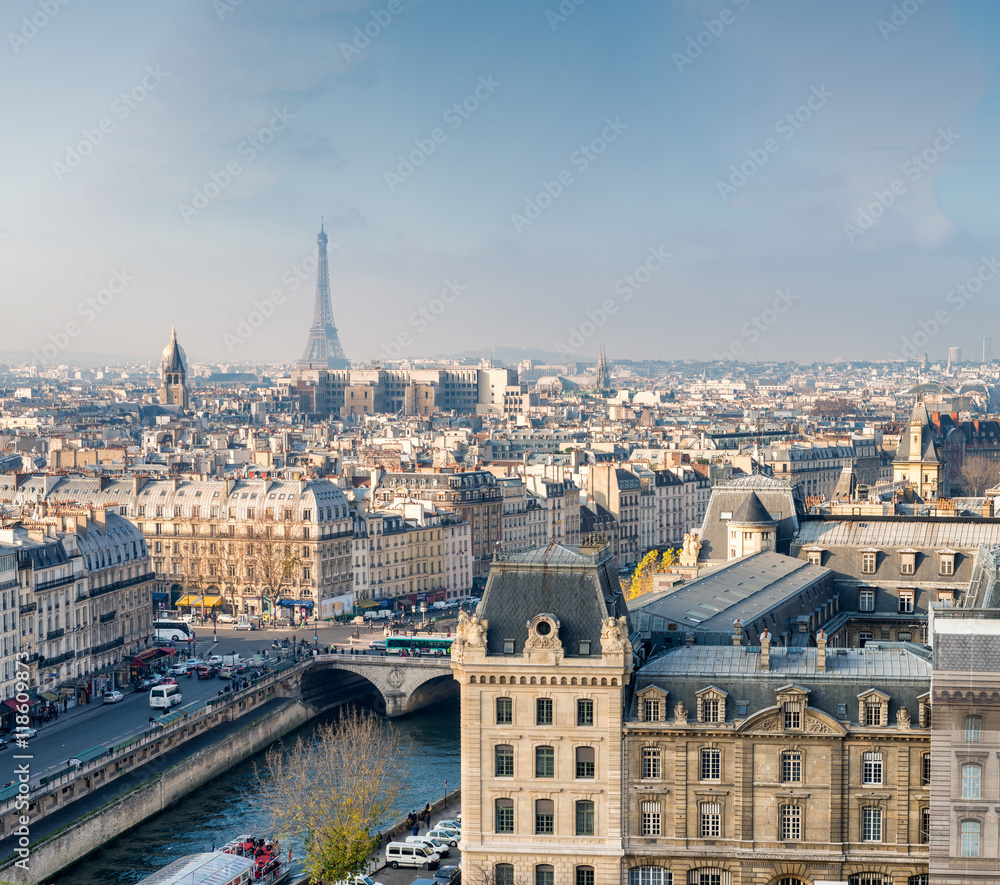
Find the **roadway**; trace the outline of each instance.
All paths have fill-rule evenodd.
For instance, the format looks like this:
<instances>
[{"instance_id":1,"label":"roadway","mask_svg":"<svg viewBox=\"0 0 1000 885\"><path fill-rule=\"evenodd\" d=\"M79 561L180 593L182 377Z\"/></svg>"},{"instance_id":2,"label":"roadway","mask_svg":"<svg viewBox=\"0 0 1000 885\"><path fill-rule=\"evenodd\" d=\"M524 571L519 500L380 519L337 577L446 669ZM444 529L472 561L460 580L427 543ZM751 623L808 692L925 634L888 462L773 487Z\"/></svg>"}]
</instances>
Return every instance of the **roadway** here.
<instances>
[{"instance_id":1,"label":"roadway","mask_svg":"<svg viewBox=\"0 0 1000 885\"><path fill-rule=\"evenodd\" d=\"M149 707L148 692L136 692L128 685L119 688L125 696L123 702L107 706L99 701L71 709L52 722L39 725L37 738L29 739L27 751L17 749L13 734L4 736L10 743L8 749L0 752L0 789L13 778L14 767L26 761L12 757L30 755L30 769L33 778L64 768L69 759L97 745L111 746L147 729L150 716L155 712ZM205 659L212 655L234 653L248 658L267 650L270 661L279 653L271 647L274 639L303 640L324 648L328 645L343 648L353 647L368 653L368 641L384 636L381 628L360 627L360 639L351 643L352 634L359 629L353 625L324 625L312 625L270 630L238 631L229 625L218 625L214 633L211 626L195 626L194 656ZM181 676L176 679L183 695L182 705L216 696L226 683L216 678L205 680ZM178 657L170 660L184 659L188 653L178 645ZM436 630L448 630L440 622L435 625Z\"/></svg>"}]
</instances>

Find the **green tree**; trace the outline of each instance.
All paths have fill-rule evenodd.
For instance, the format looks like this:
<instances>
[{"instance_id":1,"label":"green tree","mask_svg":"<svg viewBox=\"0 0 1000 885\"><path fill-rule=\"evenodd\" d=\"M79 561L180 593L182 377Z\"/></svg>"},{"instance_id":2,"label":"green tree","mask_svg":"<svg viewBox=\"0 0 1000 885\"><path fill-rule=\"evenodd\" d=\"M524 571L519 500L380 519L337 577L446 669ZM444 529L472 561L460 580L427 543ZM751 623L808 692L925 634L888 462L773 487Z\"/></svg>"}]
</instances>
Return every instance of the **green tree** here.
<instances>
[{"instance_id":1,"label":"green tree","mask_svg":"<svg viewBox=\"0 0 1000 885\"><path fill-rule=\"evenodd\" d=\"M319 726L312 739L298 738L289 750L279 746L268 750L262 767L255 767L256 781L262 795L262 807L269 809L272 827L278 837L300 836L306 843L305 871L314 885L333 883L362 873L378 845L374 833L381 832L396 815L396 804L405 773L398 732L369 711L345 707L336 722Z\"/></svg>"}]
</instances>

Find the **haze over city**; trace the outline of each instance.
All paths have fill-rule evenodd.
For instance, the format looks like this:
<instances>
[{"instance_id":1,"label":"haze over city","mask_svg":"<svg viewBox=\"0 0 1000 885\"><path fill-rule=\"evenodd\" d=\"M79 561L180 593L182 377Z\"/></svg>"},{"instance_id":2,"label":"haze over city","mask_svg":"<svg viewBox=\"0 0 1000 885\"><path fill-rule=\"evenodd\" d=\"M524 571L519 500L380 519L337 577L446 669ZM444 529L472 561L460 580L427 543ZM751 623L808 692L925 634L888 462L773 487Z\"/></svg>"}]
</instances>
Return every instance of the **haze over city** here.
<instances>
[{"instance_id":1,"label":"haze over city","mask_svg":"<svg viewBox=\"0 0 1000 885\"><path fill-rule=\"evenodd\" d=\"M988 198L997 186L997 4L935 0L861 4L731 2L468 4L454 2L209 0L157 4L52 2L5 4L0 59L13 134L0 148L6 183L0 218L0 266L5 314L0 351L39 352L62 334L71 340L58 351L157 356L174 322L194 362L292 362L300 356L313 310L315 244L321 217L329 236L332 304L346 355L355 365L390 356L430 356L517 346L593 359L601 345L620 358L875 359L946 354L949 344L977 353L997 292L995 245L1000 221ZM248 335L239 331L254 309L271 315Z\"/></svg>"}]
</instances>

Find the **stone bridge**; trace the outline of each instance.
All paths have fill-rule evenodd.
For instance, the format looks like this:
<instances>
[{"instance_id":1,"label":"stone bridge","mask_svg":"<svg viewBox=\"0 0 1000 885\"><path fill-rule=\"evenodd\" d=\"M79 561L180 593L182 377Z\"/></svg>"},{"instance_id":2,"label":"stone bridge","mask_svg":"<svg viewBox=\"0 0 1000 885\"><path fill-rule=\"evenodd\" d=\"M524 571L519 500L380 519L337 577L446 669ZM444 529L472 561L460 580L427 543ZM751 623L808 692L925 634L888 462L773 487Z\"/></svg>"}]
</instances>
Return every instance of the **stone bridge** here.
<instances>
[{"instance_id":1,"label":"stone bridge","mask_svg":"<svg viewBox=\"0 0 1000 885\"><path fill-rule=\"evenodd\" d=\"M434 658L330 654L308 658L299 678L299 688L303 702L317 708L326 708L350 701L364 703L391 717L403 715L458 695L458 684L454 681L449 658Z\"/></svg>"}]
</instances>

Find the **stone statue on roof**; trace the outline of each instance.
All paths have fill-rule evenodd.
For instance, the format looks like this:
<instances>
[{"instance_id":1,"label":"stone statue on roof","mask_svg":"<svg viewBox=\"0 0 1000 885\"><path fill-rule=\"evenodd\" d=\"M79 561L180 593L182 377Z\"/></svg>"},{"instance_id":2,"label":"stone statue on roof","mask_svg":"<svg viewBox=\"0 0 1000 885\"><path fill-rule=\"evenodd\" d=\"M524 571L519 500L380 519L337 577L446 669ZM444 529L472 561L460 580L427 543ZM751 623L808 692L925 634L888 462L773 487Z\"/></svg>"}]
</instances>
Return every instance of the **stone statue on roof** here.
<instances>
[{"instance_id":1,"label":"stone statue on roof","mask_svg":"<svg viewBox=\"0 0 1000 885\"><path fill-rule=\"evenodd\" d=\"M623 616L616 621L612 616L602 623L601 638L601 646L602 654L615 653L623 653L629 646L627 619Z\"/></svg>"}]
</instances>

